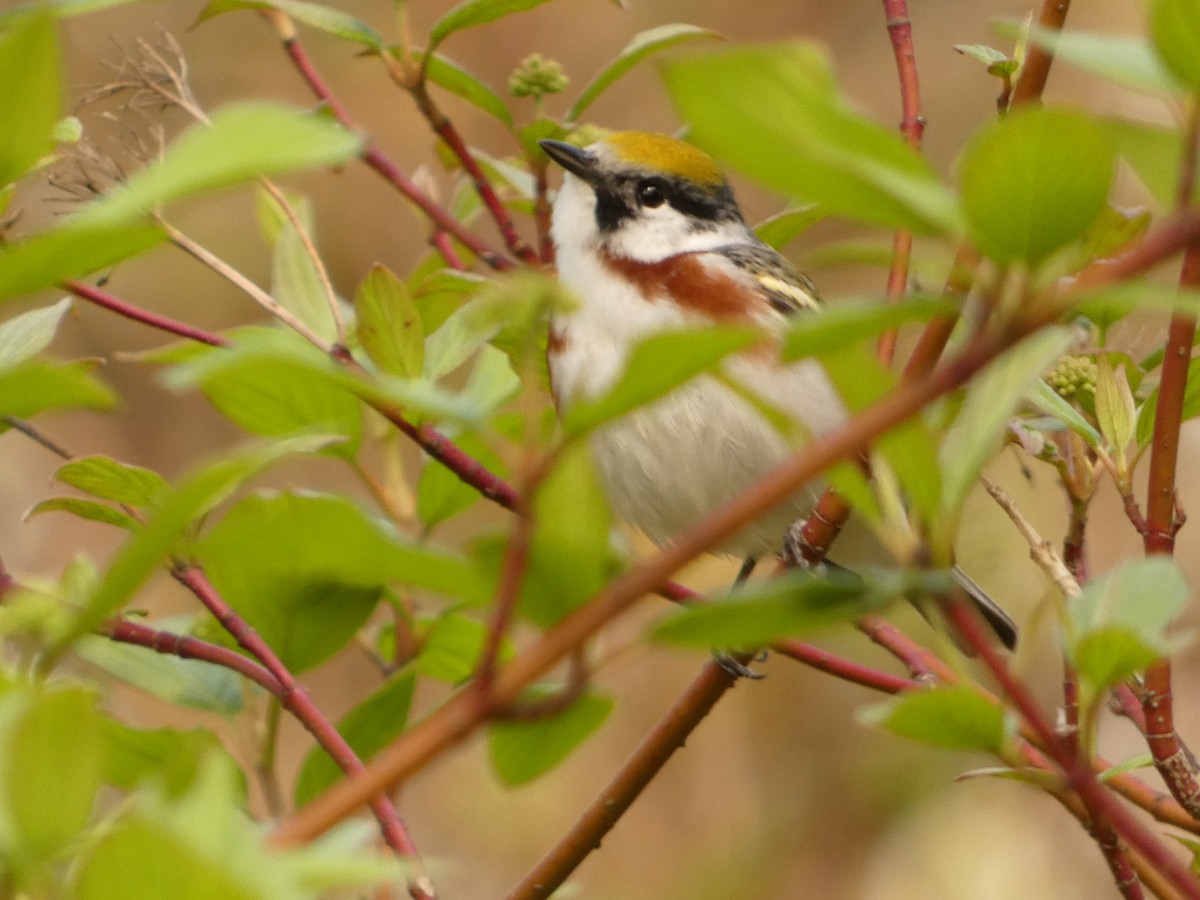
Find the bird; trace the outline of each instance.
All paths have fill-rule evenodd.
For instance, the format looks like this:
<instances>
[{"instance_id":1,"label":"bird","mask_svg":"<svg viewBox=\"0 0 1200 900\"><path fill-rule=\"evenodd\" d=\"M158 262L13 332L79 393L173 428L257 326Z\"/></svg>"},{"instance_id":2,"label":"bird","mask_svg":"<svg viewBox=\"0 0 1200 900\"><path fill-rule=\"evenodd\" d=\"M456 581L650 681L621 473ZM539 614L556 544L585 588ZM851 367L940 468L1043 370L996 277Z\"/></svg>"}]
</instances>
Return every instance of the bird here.
<instances>
[{"instance_id":1,"label":"bird","mask_svg":"<svg viewBox=\"0 0 1200 900\"><path fill-rule=\"evenodd\" d=\"M560 412L605 393L620 377L634 345L657 333L714 323L752 325L778 335L794 316L821 315L824 306L815 284L772 247L760 240L748 225L725 174L710 154L684 141L654 132L618 131L585 146L548 138L538 143L565 172L553 203L550 230L559 280L575 297L578 304L551 317L547 354L552 392ZM799 441L827 433L847 420L848 412L818 359L782 364L760 349L726 358L721 379L705 374L689 380L662 397L598 428L590 437L598 475L616 516L661 545L749 486L795 451ZM787 526L812 510L824 487L812 482L713 549L717 552L751 560L779 551ZM959 572L965 589L1003 644L1013 647L1017 629L1011 618L975 583ZM793 418L799 435L786 434L764 412L764 406ZM751 403L748 392L761 398L764 404Z\"/></svg>"}]
</instances>

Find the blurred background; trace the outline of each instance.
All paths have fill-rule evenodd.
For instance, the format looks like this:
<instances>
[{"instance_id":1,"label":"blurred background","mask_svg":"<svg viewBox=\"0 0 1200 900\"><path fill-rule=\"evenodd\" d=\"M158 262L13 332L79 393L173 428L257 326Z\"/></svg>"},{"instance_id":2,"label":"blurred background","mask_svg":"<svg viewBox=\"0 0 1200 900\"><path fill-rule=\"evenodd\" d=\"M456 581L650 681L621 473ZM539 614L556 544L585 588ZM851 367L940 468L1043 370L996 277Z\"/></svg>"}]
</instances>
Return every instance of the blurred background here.
<instances>
[{"instance_id":1,"label":"blurred background","mask_svg":"<svg viewBox=\"0 0 1200 900\"><path fill-rule=\"evenodd\" d=\"M590 898L920 898L1116 897L1104 863L1076 822L1044 795L1012 782L955 777L992 761L928 749L857 724L856 709L880 698L786 660L771 659L762 681L738 684L576 875L574 896ZM556 840L694 676L702 658L636 646L601 669L599 684L619 699L615 713L599 734L553 774L521 790L506 790L490 774L485 741L476 739L439 761L403 789L399 806L446 899L499 897ZM503 92L511 68L535 49L563 62L577 89L639 30L672 22L696 23L740 42L803 38L827 45L845 93L880 123L899 123L897 81L881 3L808 0L629 0L624 11L607 0L562 0L450 38L441 50ZM155 42L168 30L184 47L196 96L207 107L254 96L309 106L312 101L266 24L251 12L225 15L193 27L201 1L170 0L123 7L63 21L62 37L72 98L102 83L138 39ZM79 303L53 348L62 357L97 356L125 402L112 415L57 415L39 420L46 432L77 454L105 453L173 476L242 436L196 396L170 394L120 354L163 344L160 334ZM966 135L994 114L998 83L951 46L981 42L1008 49L990 23L1024 17L1029 7L1015 0L911 0L929 158L947 173ZM372 171L352 165L342 171L291 178L287 183L313 197L319 244L339 290L346 296L376 261L405 274L426 248L426 225ZM11 431L0 438L0 556L19 579L54 577L77 552L103 562L116 544L112 531L54 513L22 523L22 512L50 492L56 459ZM991 502L979 495L964 520L960 562L1028 626L1014 665L1056 705L1059 663L1047 628L1045 585L1019 538ZM303 30L307 48L351 114L407 171L423 168L443 192L450 184L423 119L377 64L336 39ZM256 307L209 271L168 247L116 270L109 289L135 303L213 330L262 319ZM251 193L235 191L172 211L175 224L264 285L269 281L269 254L255 227ZM890 236L825 221L787 248L835 303L841 293L883 290L884 269L822 262L822 248L857 235L886 247ZM636 68L590 109L590 120L607 127L672 131L679 126L651 64ZM1171 121L1163 104L1109 87L1067 66L1055 66L1046 98L1156 121ZM375 685L378 673L363 654L347 653L303 679L323 709L337 717ZM1061 540L1066 510L1046 470L1024 476L1008 452L994 468L1047 538ZM1141 547L1111 491L1105 491L1092 516L1091 559L1097 572ZM1140 29L1140 7L1129 0L1095 0L1071 10L1069 28L1126 33ZM470 144L503 156L517 149L494 123L451 97L437 96ZM281 469L270 483L361 493L333 462L313 461ZM115 685L108 702L123 717L140 725L189 723L179 711ZM1182 655L1176 675L1180 732L1200 740L1195 652ZM36 231L64 208L44 184L25 188L18 231ZM896 664L856 633L844 629L818 638L835 651L893 671ZM145 590L138 603L159 613L195 611L190 598L164 577ZM330 0L392 38L395 24L390 0ZM1104 728L1102 751L1112 760L1144 751L1127 722L1114 721ZM1200 508L1195 470L1196 433L1190 426L1183 445L1181 499L1185 509ZM752 222L778 211L785 201L734 178ZM282 747L285 782L311 744L307 735L288 721ZM410 1L415 42L452 2ZM617 649L662 609L653 601L604 641ZM945 248L924 246L917 275L936 288ZM1194 583L1200 534L1194 524L1181 534L1179 554ZM729 567L710 562L683 576L697 587L729 578ZM86 108L79 113L90 132L117 143L121 132ZM251 736L224 722L204 722L226 736L245 760ZM1158 322L1148 321L1126 332L1129 342L1158 342ZM1121 182L1121 202L1147 203L1133 182ZM929 634L914 614L896 615L920 639ZM171 133L186 124L177 111L161 120ZM546 109L560 114L569 102L550 97Z\"/></svg>"}]
</instances>

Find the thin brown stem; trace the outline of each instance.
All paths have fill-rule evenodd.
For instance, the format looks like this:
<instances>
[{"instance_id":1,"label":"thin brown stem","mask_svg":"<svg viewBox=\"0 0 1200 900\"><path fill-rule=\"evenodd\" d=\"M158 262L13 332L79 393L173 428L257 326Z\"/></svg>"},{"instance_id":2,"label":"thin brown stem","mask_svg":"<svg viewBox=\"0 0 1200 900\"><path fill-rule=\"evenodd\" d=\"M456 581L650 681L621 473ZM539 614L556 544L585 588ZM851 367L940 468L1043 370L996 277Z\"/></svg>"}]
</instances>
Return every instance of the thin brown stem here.
<instances>
[{"instance_id":1,"label":"thin brown stem","mask_svg":"<svg viewBox=\"0 0 1200 900\"><path fill-rule=\"evenodd\" d=\"M1027 49L1016 84L1012 90L1010 106L1014 107L1039 99L1045 88L1054 57L1053 52L1042 43L1031 43ZM1070 7L1070 0L1044 0L1040 10L1037 23L1040 28L1058 31L1062 29Z\"/></svg>"},{"instance_id":2,"label":"thin brown stem","mask_svg":"<svg viewBox=\"0 0 1200 900\"><path fill-rule=\"evenodd\" d=\"M715 662L709 662L680 698L646 736L580 818L533 869L506 896L508 900L541 900L550 896L600 843L630 806L735 682L736 678Z\"/></svg>"},{"instance_id":3,"label":"thin brown stem","mask_svg":"<svg viewBox=\"0 0 1200 900\"><path fill-rule=\"evenodd\" d=\"M132 305L94 286L75 280L70 280L60 285L68 292L98 306L104 307L121 316L167 333L213 346L228 346L230 342L226 338Z\"/></svg>"}]
</instances>

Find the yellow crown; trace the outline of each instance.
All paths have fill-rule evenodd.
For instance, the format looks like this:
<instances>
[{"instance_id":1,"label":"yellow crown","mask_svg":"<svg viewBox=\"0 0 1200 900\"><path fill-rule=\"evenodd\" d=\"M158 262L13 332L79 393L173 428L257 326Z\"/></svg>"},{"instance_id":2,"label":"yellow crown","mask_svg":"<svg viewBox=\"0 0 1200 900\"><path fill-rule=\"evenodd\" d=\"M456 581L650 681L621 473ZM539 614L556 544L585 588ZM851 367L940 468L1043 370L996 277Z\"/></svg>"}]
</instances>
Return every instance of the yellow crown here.
<instances>
[{"instance_id":1,"label":"yellow crown","mask_svg":"<svg viewBox=\"0 0 1200 900\"><path fill-rule=\"evenodd\" d=\"M641 166L666 175L673 175L706 187L717 187L724 182L723 173L711 156L694 146L662 134L648 132L626 131L611 134L604 140L624 162Z\"/></svg>"}]
</instances>

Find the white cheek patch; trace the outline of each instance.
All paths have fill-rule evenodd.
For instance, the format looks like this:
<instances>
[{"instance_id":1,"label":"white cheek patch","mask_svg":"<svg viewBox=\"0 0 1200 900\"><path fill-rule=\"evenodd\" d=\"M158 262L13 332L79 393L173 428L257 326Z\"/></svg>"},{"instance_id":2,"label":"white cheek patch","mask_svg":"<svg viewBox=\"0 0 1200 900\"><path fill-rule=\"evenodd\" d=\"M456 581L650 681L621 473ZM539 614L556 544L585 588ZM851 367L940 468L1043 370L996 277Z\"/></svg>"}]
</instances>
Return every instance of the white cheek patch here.
<instances>
[{"instance_id":1,"label":"white cheek patch","mask_svg":"<svg viewBox=\"0 0 1200 900\"><path fill-rule=\"evenodd\" d=\"M673 207L665 204L655 209L641 209L633 216L624 220L616 231L607 238L607 249L613 256L641 262L656 262L683 253L705 252L732 244L745 243L750 231L743 223L735 221L717 223L713 227L697 229L692 221Z\"/></svg>"}]
</instances>

